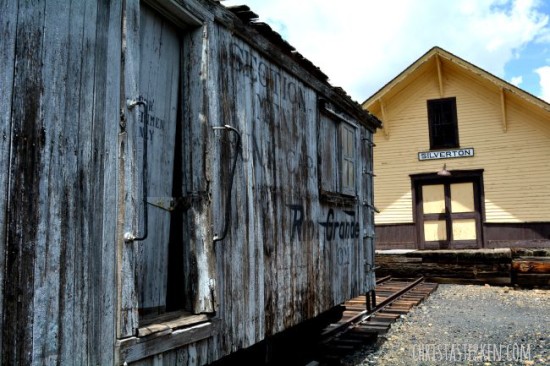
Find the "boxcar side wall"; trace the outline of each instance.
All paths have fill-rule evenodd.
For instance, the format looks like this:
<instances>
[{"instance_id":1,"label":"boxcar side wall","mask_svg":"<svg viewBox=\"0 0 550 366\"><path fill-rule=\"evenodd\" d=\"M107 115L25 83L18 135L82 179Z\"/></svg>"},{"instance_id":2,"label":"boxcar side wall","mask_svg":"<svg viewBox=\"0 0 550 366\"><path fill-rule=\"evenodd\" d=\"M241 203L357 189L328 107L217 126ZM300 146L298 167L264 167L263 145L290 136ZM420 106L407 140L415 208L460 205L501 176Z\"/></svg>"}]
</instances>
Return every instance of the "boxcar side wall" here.
<instances>
[{"instance_id":1,"label":"boxcar side wall","mask_svg":"<svg viewBox=\"0 0 550 366\"><path fill-rule=\"evenodd\" d=\"M317 315L350 298L373 289L372 130L359 106L302 64L212 0L113 1L32 1L0 1L0 47L0 111L0 315L2 320L0 351L2 364L78 364L197 365L209 363ZM151 179L174 179L181 212L172 220L180 242L176 275L163 273L170 283L157 285L177 297L151 306L163 316L175 309L185 317L202 319L184 329L148 322L140 303L140 281L154 282L139 272L147 258L143 241L130 239L142 233L146 224L145 210L159 210L152 198L168 199L173 197L144 197L144 156L158 153L159 164L168 163L175 177L147 177ZM144 50L140 29L145 7L149 13L145 19L152 28L168 19L175 46L174 64L180 62L180 78L174 81L179 94L172 108L179 126L169 129L176 157L166 163L162 144L149 143L150 152L143 151L148 128L163 134L159 100L143 95L139 74ZM145 324L162 330L139 335ZM130 107L128 101L151 102L149 111L140 104Z\"/></svg>"},{"instance_id":2,"label":"boxcar side wall","mask_svg":"<svg viewBox=\"0 0 550 366\"><path fill-rule=\"evenodd\" d=\"M213 61L210 77L215 78L217 91L209 91L210 96L218 96L219 109L209 123L214 126L229 124L240 132L242 145L240 153L231 133L217 130L213 136L218 155L213 156L214 166L212 199L214 235L219 234L227 219L223 214L227 205L231 206L231 224L227 239L216 244L218 301L222 322L221 343L230 347L223 353L254 344L264 338L314 316L347 299L370 289L366 277L367 263L373 254L367 246L373 242L367 236L367 201L371 201L369 189L369 179L362 164L368 162L370 132L359 124L355 124L354 145L357 156L356 186L351 200L324 200L320 195L322 185L320 172L326 166L334 168L332 174L339 178L340 153L338 149L327 154L330 146L339 146L338 131L322 118L318 92L220 25L217 30L215 54L220 58ZM231 163L237 153L236 171L231 176ZM226 193L232 180L231 202L226 201ZM366 145L364 160L358 158ZM332 134L321 133L332 128Z\"/></svg>"},{"instance_id":3,"label":"boxcar side wall","mask_svg":"<svg viewBox=\"0 0 550 366\"><path fill-rule=\"evenodd\" d=\"M317 145L316 96L313 91L257 53L246 44L220 28L220 65L228 65L220 70L222 97L221 121L228 121L241 132L243 146L234 180L233 202L224 202L232 206L230 237L218 246L218 253L224 259L220 268L222 313L229 312L238 316L225 325L235 333L228 336L234 341L245 342L261 340L266 334L272 334L316 313L327 304L322 303L322 291L317 291L313 284L322 282L324 272L322 268L329 260L320 248L312 244L316 237L314 221L319 214L316 157ZM221 164L226 165L228 153L218 157ZM231 177L222 171L222 179L227 182ZM311 308L297 309L307 303ZM247 327L234 327L239 322ZM231 147L227 144L226 151L230 153ZM227 190L227 183L221 186Z\"/></svg>"},{"instance_id":4,"label":"boxcar side wall","mask_svg":"<svg viewBox=\"0 0 550 366\"><path fill-rule=\"evenodd\" d=\"M143 354L135 364L148 365L161 361L182 364L203 364L250 345L323 312L351 297L374 288L373 255L372 184L372 132L345 112L346 104L331 103L329 88L310 75L258 35L235 36L243 30L224 25L235 21L223 14L213 22L204 8L197 7L197 17L206 19L202 26L185 31L183 47L183 191L191 200L185 223L185 290L190 295L187 306L197 313L215 311L216 330L209 338L163 351L153 358ZM340 127L346 123L353 132L348 143L356 158L353 173L354 188L345 194L339 191L341 154ZM323 176L329 176L337 185L324 192ZM211 245L215 238L224 238ZM236 130L224 129L225 124Z\"/></svg>"}]
</instances>

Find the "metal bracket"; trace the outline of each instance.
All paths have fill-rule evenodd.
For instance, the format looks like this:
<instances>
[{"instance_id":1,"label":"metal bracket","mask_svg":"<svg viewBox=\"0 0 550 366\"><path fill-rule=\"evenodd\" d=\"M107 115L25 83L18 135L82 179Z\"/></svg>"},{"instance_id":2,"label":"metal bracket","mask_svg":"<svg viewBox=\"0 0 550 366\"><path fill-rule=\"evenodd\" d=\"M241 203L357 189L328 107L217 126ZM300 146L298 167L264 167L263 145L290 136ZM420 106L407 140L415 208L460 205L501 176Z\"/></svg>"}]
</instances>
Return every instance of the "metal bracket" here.
<instances>
[{"instance_id":1,"label":"metal bracket","mask_svg":"<svg viewBox=\"0 0 550 366\"><path fill-rule=\"evenodd\" d=\"M369 203L365 200L363 200L362 205L365 206L366 206L373 209L376 213L380 213L380 212L374 205Z\"/></svg>"},{"instance_id":2,"label":"metal bracket","mask_svg":"<svg viewBox=\"0 0 550 366\"><path fill-rule=\"evenodd\" d=\"M201 200L205 194L204 192L188 192L187 196L179 197L147 197L147 204L154 206L167 211L172 212L183 207L184 210L190 208L193 202L196 202Z\"/></svg>"},{"instance_id":3,"label":"metal bracket","mask_svg":"<svg viewBox=\"0 0 550 366\"><path fill-rule=\"evenodd\" d=\"M147 197L146 203L151 205L170 212L174 210L177 206L179 200L173 197Z\"/></svg>"},{"instance_id":4,"label":"metal bracket","mask_svg":"<svg viewBox=\"0 0 550 366\"><path fill-rule=\"evenodd\" d=\"M362 142L363 141L366 141L369 146L374 147L377 145L370 139L366 137L361 137Z\"/></svg>"},{"instance_id":5,"label":"metal bracket","mask_svg":"<svg viewBox=\"0 0 550 366\"><path fill-rule=\"evenodd\" d=\"M376 176L373 172L374 171L370 171L365 168L363 168L362 172L363 174L367 174L373 177L377 177Z\"/></svg>"}]
</instances>

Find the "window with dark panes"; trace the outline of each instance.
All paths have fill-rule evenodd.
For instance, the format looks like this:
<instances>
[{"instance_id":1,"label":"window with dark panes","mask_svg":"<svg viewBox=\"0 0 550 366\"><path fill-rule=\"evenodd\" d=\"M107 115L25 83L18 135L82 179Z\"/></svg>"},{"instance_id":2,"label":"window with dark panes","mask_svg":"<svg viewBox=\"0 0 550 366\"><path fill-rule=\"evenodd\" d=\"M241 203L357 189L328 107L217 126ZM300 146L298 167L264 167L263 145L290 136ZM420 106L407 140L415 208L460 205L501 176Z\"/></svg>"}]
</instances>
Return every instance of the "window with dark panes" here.
<instances>
[{"instance_id":1,"label":"window with dark panes","mask_svg":"<svg viewBox=\"0 0 550 366\"><path fill-rule=\"evenodd\" d=\"M459 146L459 142L457 118L456 98L448 98L432 100L427 100L430 144L430 149L454 148Z\"/></svg>"}]
</instances>

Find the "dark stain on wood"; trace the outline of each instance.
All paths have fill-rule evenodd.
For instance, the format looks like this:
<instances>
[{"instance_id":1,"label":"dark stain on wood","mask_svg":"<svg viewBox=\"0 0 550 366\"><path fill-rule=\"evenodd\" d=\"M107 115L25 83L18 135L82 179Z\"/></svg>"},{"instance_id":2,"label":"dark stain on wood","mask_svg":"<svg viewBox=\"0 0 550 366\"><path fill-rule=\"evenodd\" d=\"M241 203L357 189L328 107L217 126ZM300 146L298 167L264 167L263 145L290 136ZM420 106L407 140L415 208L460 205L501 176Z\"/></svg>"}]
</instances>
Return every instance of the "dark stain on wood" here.
<instances>
[{"instance_id":1,"label":"dark stain on wood","mask_svg":"<svg viewBox=\"0 0 550 366\"><path fill-rule=\"evenodd\" d=\"M41 165L45 139L41 116L41 96L43 89L41 78L42 63L41 54L43 36L40 22L43 18L43 12L36 6L20 4L18 19L17 38L15 53L16 63L12 117L12 152L9 169L8 220L5 249L6 253L3 316L5 320L2 329L2 364L28 364L32 363L31 350L33 306L32 302L34 291L34 263L38 232L39 212Z\"/></svg>"}]
</instances>

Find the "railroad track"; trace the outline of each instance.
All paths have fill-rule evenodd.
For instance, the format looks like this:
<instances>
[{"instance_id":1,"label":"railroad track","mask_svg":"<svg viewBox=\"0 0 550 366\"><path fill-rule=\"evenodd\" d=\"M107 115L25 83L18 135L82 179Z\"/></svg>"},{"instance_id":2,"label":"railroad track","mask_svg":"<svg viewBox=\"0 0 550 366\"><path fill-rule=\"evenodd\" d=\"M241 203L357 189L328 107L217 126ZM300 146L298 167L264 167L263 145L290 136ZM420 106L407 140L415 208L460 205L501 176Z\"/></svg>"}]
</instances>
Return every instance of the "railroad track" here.
<instances>
[{"instance_id":1,"label":"railroad track","mask_svg":"<svg viewBox=\"0 0 550 366\"><path fill-rule=\"evenodd\" d=\"M378 279L375 292L375 301L373 305L373 297L363 296L352 299L346 302L342 318L336 323L331 324L323 331L319 347L318 360L311 363L311 365L339 365L342 357L351 354L367 344L376 342L379 335L387 332L395 321L403 315L407 313L415 306L419 304L437 288L437 284L425 282L423 277L411 279L401 279L388 277Z\"/></svg>"}]
</instances>

